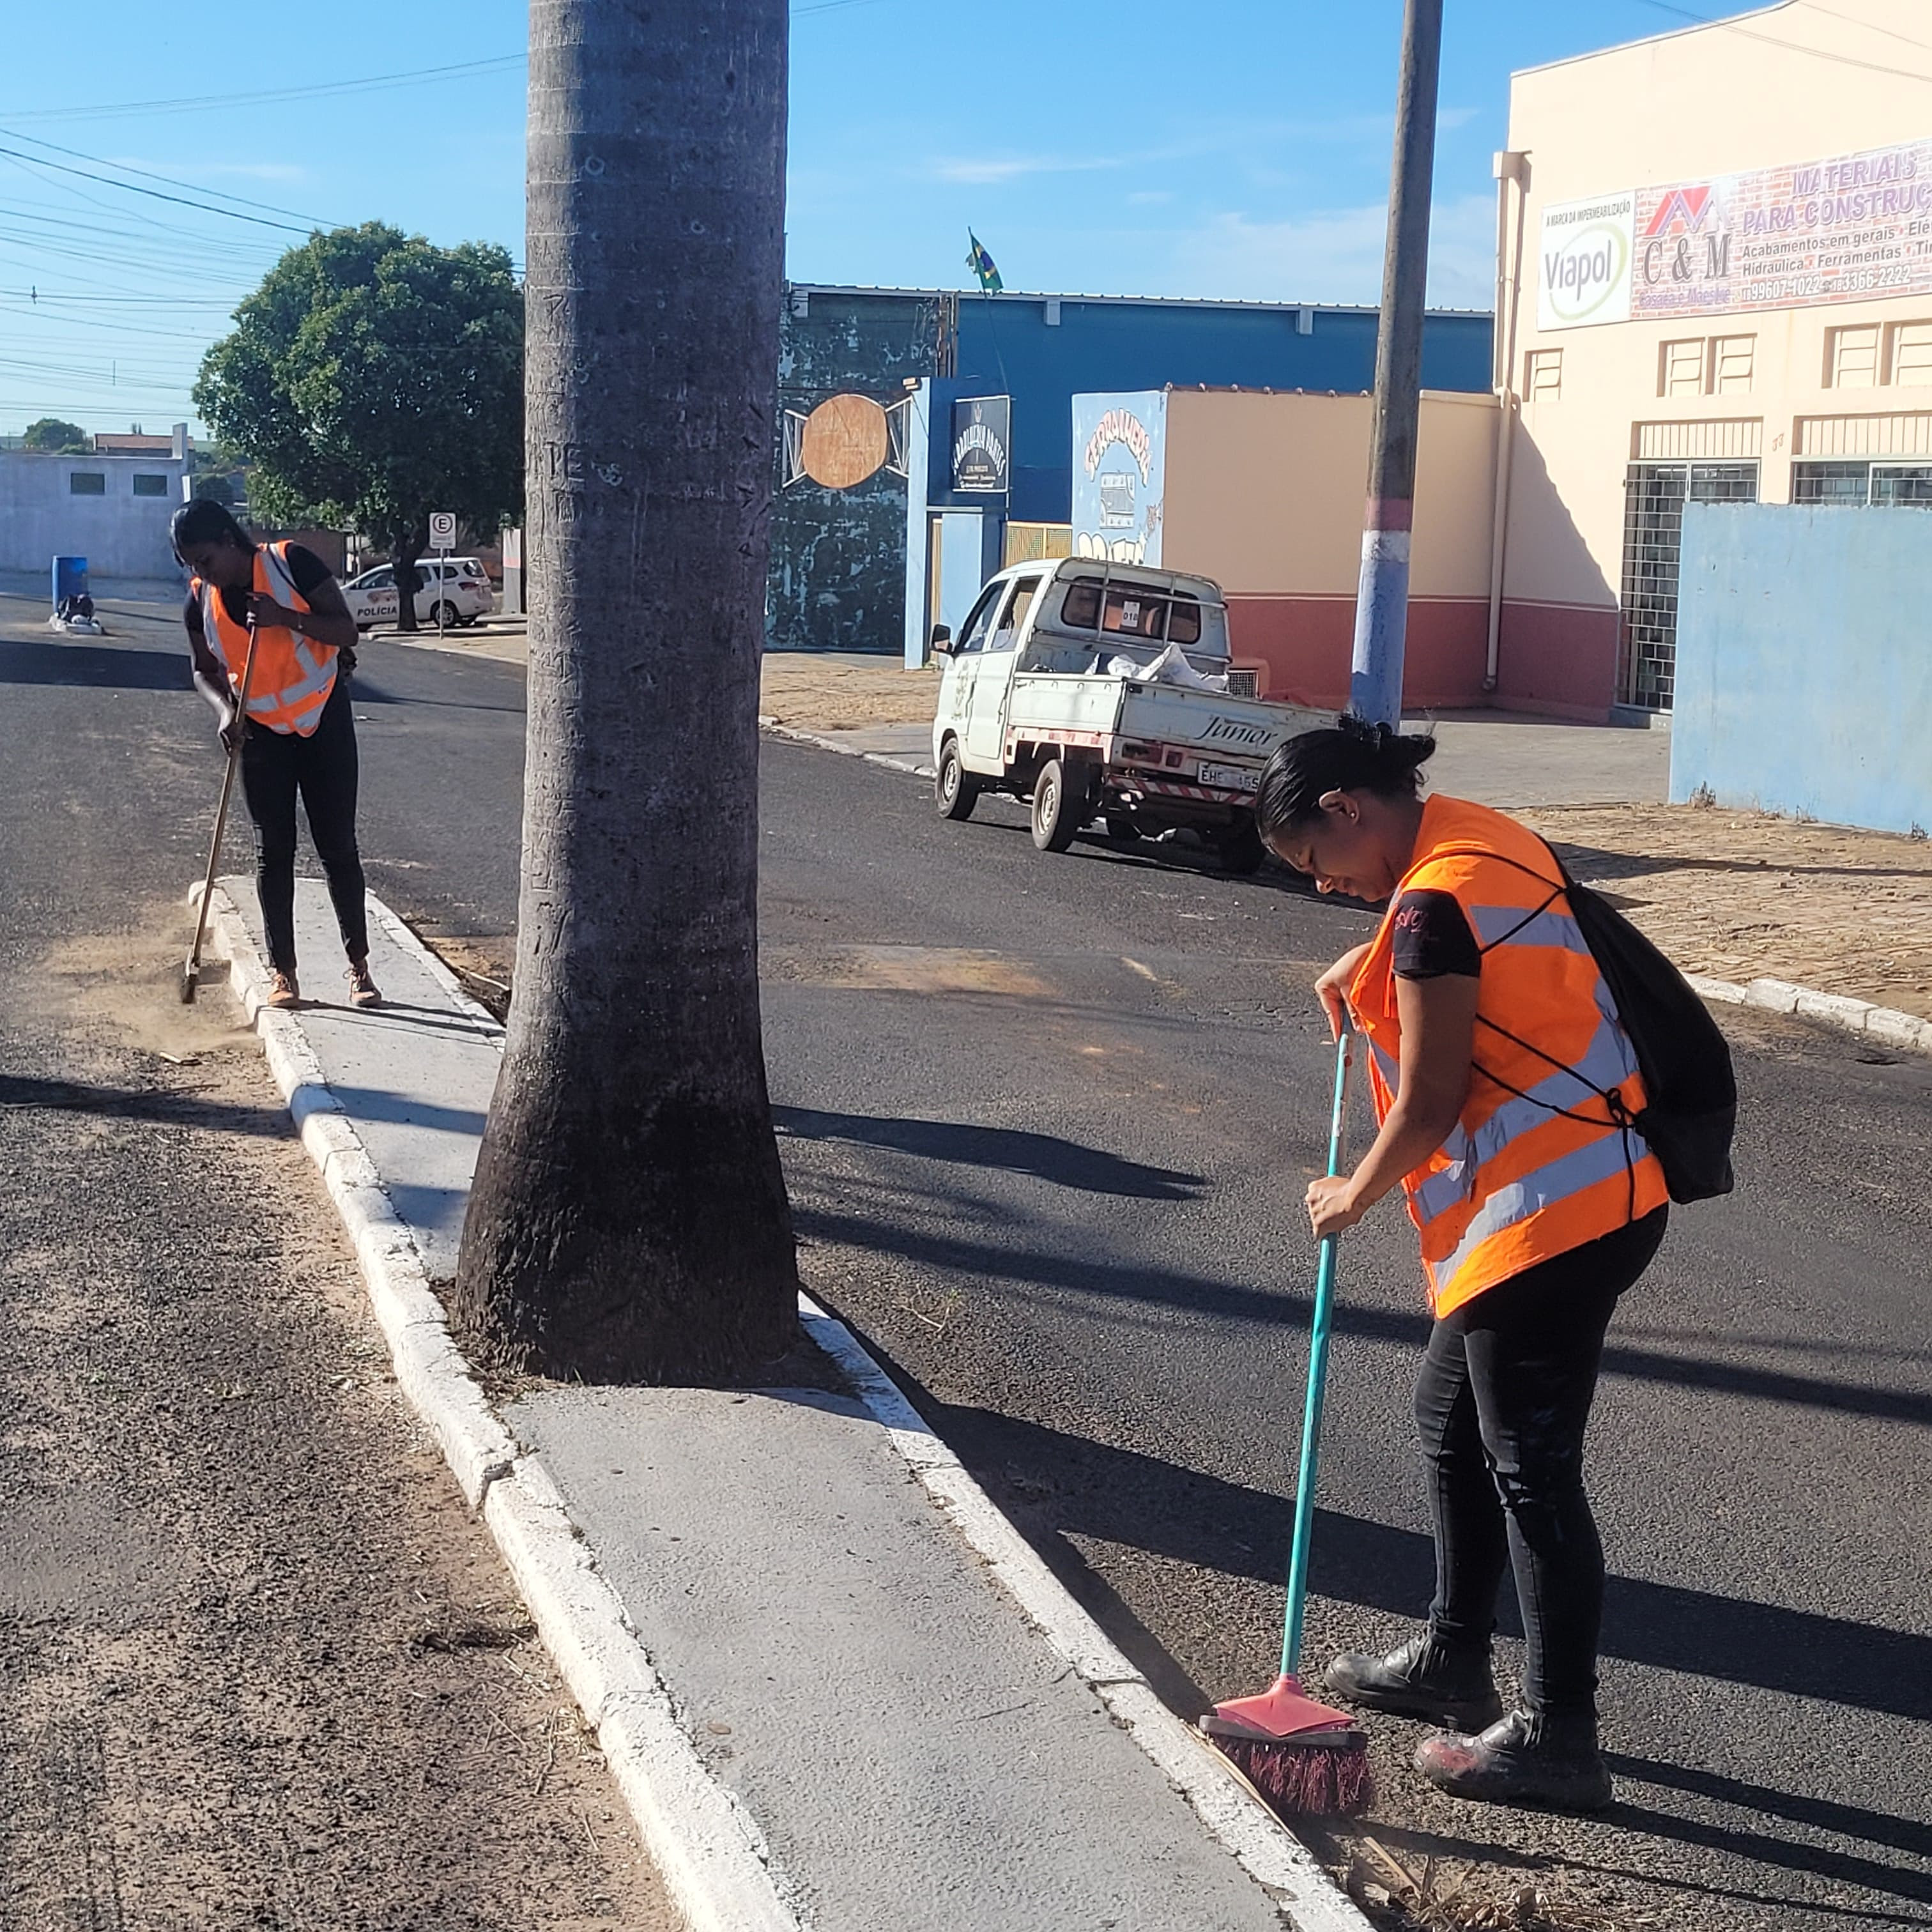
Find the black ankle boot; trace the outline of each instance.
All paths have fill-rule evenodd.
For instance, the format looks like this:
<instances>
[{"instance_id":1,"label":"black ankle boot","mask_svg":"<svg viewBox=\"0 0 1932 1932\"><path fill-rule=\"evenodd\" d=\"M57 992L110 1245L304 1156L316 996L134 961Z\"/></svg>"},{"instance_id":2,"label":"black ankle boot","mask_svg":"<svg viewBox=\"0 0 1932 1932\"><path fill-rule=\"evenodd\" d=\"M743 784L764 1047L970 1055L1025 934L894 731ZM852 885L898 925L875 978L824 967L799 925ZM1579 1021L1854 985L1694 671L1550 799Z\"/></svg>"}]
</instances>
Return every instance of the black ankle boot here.
<instances>
[{"instance_id":1,"label":"black ankle boot","mask_svg":"<svg viewBox=\"0 0 1932 1932\"><path fill-rule=\"evenodd\" d=\"M1454 1648L1426 1630L1382 1659L1350 1652L1336 1657L1328 1666L1324 1681L1328 1690L1356 1706L1471 1731L1479 1730L1501 1717L1503 1708L1492 1677L1488 1648Z\"/></svg>"},{"instance_id":2,"label":"black ankle boot","mask_svg":"<svg viewBox=\"0 0 1932 1932\"><path fill-rule=\"evenodd\" d=\"M1438 1788L1462 1798L1570 1811L1601 1810L1612 1802L1612 1782L1600 1752L1594 1718L1557 1719L1520 1711L1510 1713L1477 1736L1441 1736L1427 1739L1417 1749L1415 1766Z\"/></svg>"}]
</instances>

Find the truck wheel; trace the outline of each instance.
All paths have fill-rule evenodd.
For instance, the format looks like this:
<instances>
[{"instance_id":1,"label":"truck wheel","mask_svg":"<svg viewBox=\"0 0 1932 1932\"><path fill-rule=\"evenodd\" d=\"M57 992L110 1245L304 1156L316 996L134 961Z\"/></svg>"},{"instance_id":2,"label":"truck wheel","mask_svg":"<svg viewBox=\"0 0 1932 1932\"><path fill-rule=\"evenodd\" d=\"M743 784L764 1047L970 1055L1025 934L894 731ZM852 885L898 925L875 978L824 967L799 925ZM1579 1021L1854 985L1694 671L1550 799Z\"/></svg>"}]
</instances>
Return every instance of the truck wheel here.
<instances>
[{"instance_id":1,"label":"truck wheel","mask_svg":"<svg viewBox=\"0 0 1932 1932\"><path fill-rule=\"evenodd\" d=\"M1066 760L1055 757L1041 766L1034 784L1030 827L1034 844L1042 851L1062 853L1069 848L1086 819L1088 797L1085 787Z\"/></svg>"},{"instance_id":2,"label":"truck wheel","mask_svg":"<svg viewBox=\"0 0 1932 1932\"><path fill-rule=\"evenodd\" d=\"M1244 813L1236 825L1224 834L1216 846L1222 866L1230 873L1240 876L1252 875L1261 868L1267 851L1252 814Z\"/></svg>"},{"instance_id":3,"label":"truck wheel","mask_svg":"<svg viewBox=\"0 0 1932 1932\"><path fill-rule=\"evenodd\" d=\"M964 820L970 816L981 789L979 782L964 771L956 740L949 739L943 747L934 782L935 803L941 815L951 821Z\"/></svg>"}]
</instances>

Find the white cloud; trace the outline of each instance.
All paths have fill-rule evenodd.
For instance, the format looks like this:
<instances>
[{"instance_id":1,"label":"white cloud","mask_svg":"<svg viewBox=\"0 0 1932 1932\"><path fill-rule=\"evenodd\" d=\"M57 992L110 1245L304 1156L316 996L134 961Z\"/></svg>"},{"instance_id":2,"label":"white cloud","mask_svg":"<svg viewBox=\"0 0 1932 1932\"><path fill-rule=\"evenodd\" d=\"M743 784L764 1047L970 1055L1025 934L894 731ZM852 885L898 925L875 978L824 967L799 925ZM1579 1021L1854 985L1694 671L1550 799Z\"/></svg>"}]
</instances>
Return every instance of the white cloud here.
<instances>
[{"instance_id":1,"label":"white cloud","mask_svg":"<svg viewBox=\"0 0 1932 1932\"><path fill-rule=\"evenodd\" d=\"M1474 107L1454 107L1438 110L1437 124L1438 130L1454 131L1472 123L1480 118L1483 110Z\"/></svg>"},{"instance_id":2,"label":"white cloud","mask_svg":"<svg viewBox=\"0 0 1932 1932\"><path fill-rule=\"evenodd\" d=\"M1166 190L1142 190L1131 193L1125 198L1129 205L1150 206L1169 205L1178 198L1172 192Z\"/></svg>"},{"instance_id":3,"label":"white cloud","mask_svg":"<svg viewBox=\"0 0 1932 1932\"><path fill-rule=\"evenodd\" d=\"M276 182L295 182L310 179L311 170L298 164L277 162L197 163L170 162L164 170L150 160L134 157L112 160L110 165L153 172L166 172L179 179L198 180L237 178Z\"/></svg>"},{"instance_id":4,"label":"white cloud","mask_svg":"<svg viewBox=\"0 0 1932 1932\"><path fill-rule=\"evenodd\" d=\"M1217 214L1204 227L1176 238L1175 263L1183 285L1203 295L1230 298L1372 304L1379 299L1387 224L1386 207L1378 205L1318 211L1288 221L1257 222L1237 212ZM1432 213L1428 295L1432 306L1489 308L1494 296L1494 207L1488 197L1478 194L1438 202Z\"/></svg>"},{"instance_id":5,"label":"white cloud","mask_svg":"<svg viewBox=\"0 0 1932 1932\"><path fill-rule=\"evenodd\" d=\"M1027 156L943 158L935 162L932 172L937 179L960 184L1000 184L1040 175L1108 171L1128 165L1128 158L1112 156L1073 156L1039 154Z\"/></svg>"}]
</instances>

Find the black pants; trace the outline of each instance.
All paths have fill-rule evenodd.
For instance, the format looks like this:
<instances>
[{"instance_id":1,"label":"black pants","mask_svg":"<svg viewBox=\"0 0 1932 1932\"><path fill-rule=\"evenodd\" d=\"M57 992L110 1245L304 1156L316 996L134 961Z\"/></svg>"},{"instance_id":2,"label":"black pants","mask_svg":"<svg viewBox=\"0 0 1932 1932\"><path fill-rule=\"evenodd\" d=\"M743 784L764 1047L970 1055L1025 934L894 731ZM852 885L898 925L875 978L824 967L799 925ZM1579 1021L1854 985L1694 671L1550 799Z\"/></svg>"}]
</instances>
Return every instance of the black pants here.
<instances>
[{"instance_id":1,"label":"black pants","mask_svg":"<svg viewBox=\"0 0 1932 1932\"><path fill-rule=\"evenodd\" d=\"M1438 1582L1430 1618L1433 1632L1452 1646L1487 1646L1504 1568L1513 1570L1527 1642L1523 1696L1531 1711L1556 1718L1594 1715L1605 1561L1583 1482L1582 1448L1606 1330L1619 1297L1648 1267L1663 1238L1668 1210L1662 1208L1621 1230L1544 1262L1479 1294L1434 1325L1417 1386L1414 1405L1433 1516Z\"/></svg>"},{"instance_id":2,"label":"black pants","mask_svg":"<svg viewBox=\"0 0 1932 1932\"><path fill-rule=\"evenodd\" d=\"M358 765L348 676L339 672L314 733L307 738L251 724L243 743L241 771L244 798L257 835L258 892L272 963L277 970L292 975L296 968L294 911L297 794L300 794L315 849L324 869L346 952L352 962L362 962L368 954L364 880L355 834Z\"/></svg>"}]
</instances>

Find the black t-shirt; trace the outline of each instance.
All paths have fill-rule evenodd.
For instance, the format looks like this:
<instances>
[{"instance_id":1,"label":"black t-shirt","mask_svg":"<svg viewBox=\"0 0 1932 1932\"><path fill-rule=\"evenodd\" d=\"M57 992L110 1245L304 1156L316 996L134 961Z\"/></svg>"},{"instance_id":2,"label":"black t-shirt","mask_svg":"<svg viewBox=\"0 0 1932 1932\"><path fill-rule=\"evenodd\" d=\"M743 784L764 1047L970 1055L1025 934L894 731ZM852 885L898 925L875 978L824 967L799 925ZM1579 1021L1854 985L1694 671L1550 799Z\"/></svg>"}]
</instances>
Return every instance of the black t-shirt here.
<instances>
[{"instance_id":1,"label":"black t-shirt","mask_svg":"<svg viewBox=\"0 0 1932 1932\"><path fill-rule=\"evenodd\" d=\"M1418 890L1404 892L1396 902L1393 943L1393 970L1396 977L1418 981L1446 976L1480 976L1480 954L1476 938L1456 897L1445 890Z\"/></svg>"},{"instance_id":2,"label":"black t-shirt","mask_svg":"<svg viewBox=\"0 0 1932 1932\"><path fill-rule=\"evenodd\" d=\"M298 592L305 598L311 597L316 587L333 574L324 561L314 552L300 544L291 542L286 547L285 558L287 569ZM220 593L226 616L237 624L246 624L250 589L224 587ZM200 634L202 628L200 598L191 590L185 599L184 619L190 631Z\"/></svg>"}]
</instances>

